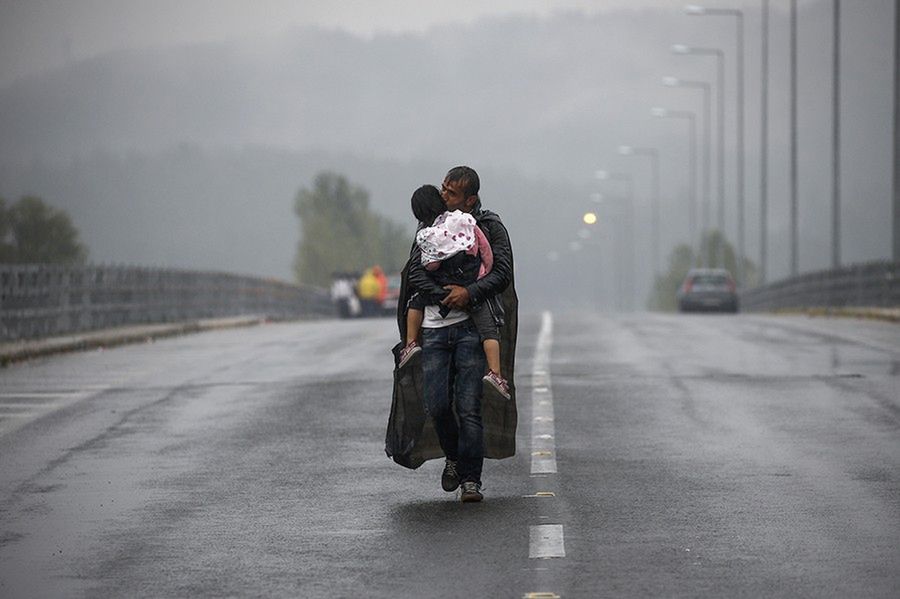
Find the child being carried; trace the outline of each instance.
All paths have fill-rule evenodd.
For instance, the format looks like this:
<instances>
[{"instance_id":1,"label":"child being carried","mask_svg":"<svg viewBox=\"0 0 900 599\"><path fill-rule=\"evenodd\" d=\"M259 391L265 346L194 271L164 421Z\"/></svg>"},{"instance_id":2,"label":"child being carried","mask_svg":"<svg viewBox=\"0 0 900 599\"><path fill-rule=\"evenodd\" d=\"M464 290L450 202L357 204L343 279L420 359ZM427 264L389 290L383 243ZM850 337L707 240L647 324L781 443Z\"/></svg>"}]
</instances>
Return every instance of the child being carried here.
<instances>
[{"instance_id":1,"label":"child being carried","mask_svg":"<svg viewBox=\"0 0 900 599\"><path fill-rule=\"evenodd\" d=\"M485 276L492 269L493 255L489 242L471 215L458 210L447 211L437 188L431 185L424 185L415 191L411 199L413 213L420 222L429 225L418 230L416 240L424 267L435 283L441 286L452 284L466 286ZM505 398L510 399L508 383L501 375L500 362L499 328L488 302L483 302L468 311L482 339L488 370L483 379ZM411 357L421 349L417 341L424 319L425 306L438 305L440 317L446 317L451 308L440 303L443 297L424 297L420 291L412 297L408 306L406 344L400 353L398 368L405 366Z\"/></svg>"}]
</instances>

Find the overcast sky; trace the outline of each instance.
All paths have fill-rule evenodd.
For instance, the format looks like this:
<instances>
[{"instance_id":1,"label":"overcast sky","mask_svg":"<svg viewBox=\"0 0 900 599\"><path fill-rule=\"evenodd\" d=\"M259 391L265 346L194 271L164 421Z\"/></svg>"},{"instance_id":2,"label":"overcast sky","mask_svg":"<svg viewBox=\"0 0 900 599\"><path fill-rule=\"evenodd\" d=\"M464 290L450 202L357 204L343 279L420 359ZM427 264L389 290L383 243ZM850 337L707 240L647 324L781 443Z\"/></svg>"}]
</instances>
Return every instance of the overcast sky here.
<instances>
[{"instance_id":1,"label":"overcast sky","mask_svg":"<svg viewBox=\"0 0 900 599\"><path fill-rule=\"evenodd\" d=\"M441 23L470 21L488 16L513 13L545 16L561 10L582 10L589 13L622 7L671 6L685 4L683 0L307 0L108 0L0 0L0 86L18 77L119 48L157 46L271 36L292 28L313 25L342 29L367 36L377 32L421 32ZM740 2L716 3L737 6Z\"/></svg>"},{"instance_id":2,"label":"overcast sky","mask_svg":"<svg viewBox=\"0 0 900 599\"><path fill-rule=\"evenodd\" d=\"M697 110L697 90L664 89L659 80L666 73L704 82L713 77L710 60L687 60L668 51L673 42L725 49L726 57L722 211L727 234L737 231L737 151L733 23L684 17L684 0L346 0L221 0L0 0L0 194L11 199L33 193L71 212L92 249L92 259L259 272L288 278L297 231L289 215L292 196L322 168L342 173L371 190L373 205L383 215L408 220L407 209L395 200L451 164L470 163L491 176L498 211L511 199L536 207L552 195L575 216L599 188L592 175L597 168L626 169L637 177L638 211L646 209L650 189L646 162L625 161L615 150L621 142L660 149L664 254L690 234L689 190L684 125L651 118L651 106ZM842 118L843 254L853 262L889 256L891 141L894 0L859 0L842 5ZM798 31L801 269L824 267L830 254L830 103L832 0L803 0ZM767 173L771 275L780 276L787 267L789 87L787 0L772 1ZM759 0L697 0L716 7L742 8L747 15L745 213L748 256L758 257L759 151ZM568 217L560 211L552 234L530 247L532 264L571 232ZM302 27L339 28L353 35L428 31L428 35L366 39L320 32L294 33ZM544 226L541 210L514 211L521 232ZM467 94L451 95L461 65L467 67ZM645 247L650 234L645 226L632 237ZM475 21L478 27L444 26ZM104 53L103 61L79 62Z\"/></svg>"}]
</instances>

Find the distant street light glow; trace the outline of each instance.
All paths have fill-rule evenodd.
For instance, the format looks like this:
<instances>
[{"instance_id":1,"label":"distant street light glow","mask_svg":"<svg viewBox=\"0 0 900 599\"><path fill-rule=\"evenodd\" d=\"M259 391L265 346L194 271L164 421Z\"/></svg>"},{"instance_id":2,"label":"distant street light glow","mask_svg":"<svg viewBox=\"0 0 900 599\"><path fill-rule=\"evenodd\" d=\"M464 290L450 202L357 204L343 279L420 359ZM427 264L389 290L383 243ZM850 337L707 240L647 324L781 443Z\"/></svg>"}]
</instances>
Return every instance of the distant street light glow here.
<instances>
[{"instance_id":1,"label":"distant street light glow","mask_svg":"<svg viewBox=\"0 0 900 599\"><path fill-rule=\"evenodd\" d=\"M583 223L590 225L597 223L597 217L595 213L591 212L586 212L583 217Z\"/></svg>"}]
</instances>

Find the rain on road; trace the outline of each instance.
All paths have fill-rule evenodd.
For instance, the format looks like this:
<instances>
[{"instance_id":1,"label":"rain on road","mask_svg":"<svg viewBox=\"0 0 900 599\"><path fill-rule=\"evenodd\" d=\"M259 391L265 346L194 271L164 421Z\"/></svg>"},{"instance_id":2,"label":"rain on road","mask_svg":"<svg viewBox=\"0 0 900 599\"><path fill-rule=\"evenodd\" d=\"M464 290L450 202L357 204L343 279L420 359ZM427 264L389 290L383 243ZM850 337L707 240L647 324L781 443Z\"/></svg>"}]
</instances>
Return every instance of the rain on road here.
<instances>
[{"instance_id":1,"label":"rain on road","mask_svg":"<svg viewBox=\"0 0 900 599\"><path fill-rule=\"evenodd\" d=\"M485 462L485 503L463 505L439 488L440 462L430 462L417 471L407 471L384 457L383 436L390 403L392 319L288 323L199 334L107 350L71 354L16 364L0 371L0 593L4 596L222 596L519 597L542 592L567 597L630 596L895 596L900 584L900 335L895 324L804 317L557 313L521 315L518 352L519 450L515 459ZM552 456L555 468L534 467Z\"/></svg>"}]
</instances>

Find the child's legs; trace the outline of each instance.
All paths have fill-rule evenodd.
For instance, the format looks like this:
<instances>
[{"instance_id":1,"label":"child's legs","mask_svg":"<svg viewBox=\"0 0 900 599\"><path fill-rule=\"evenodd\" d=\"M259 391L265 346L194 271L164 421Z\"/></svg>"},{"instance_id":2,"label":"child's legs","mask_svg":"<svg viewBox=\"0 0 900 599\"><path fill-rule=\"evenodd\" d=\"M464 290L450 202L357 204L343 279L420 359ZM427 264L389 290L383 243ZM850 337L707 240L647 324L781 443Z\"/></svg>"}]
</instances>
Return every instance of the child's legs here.
<instances>
[{"instance_id":1,"label":"child's legs","mask_svg":"<svg viewBox=\"0 0 900 599\"><path fill-rule=\"evenodd\" d=\"M487 304L482 304L476 309L470 312L470 316L473 320L476 327L483 341L483 347L488 369L501 375L500 357L499 330Z\"/></svg>"},{"instance_id":2,"label":"child's legs","mask_svg":"<svg viewBox=\"0 0 900 599\"><path fill-rule=\"evenodd\" d=\"M416 341L419 337L424 318L424 309L427 304L424 297L419 293L414 293L407 302L407 318L406 339L404 340L407 345L412 341Z\"/></svg>"},{"instance_id":3,"label":"child's legs","mask_svg":"<svg viewBox=\"0 0 900 599\"><path fill-rule=\"evenodd\" d=\"M500 348L499 341L495 339L484 339L483 344L488 369L500 375L501 366L500 365Z\"/></svg>"},{"instance_id":4,"label":"child's legs","mask_svg":"<svg viewBox=\"0 0 900 599\"><path fill-rule=\"evenodd\" d=\"M424 311L420 309L410 307L407 311L407 320L406 339L405 341L407 345L418 338L424 318Z\"/></svg>"}]
</instances>

